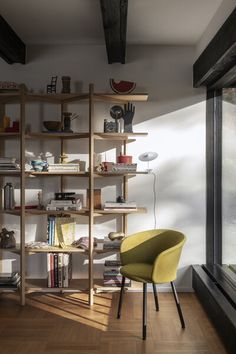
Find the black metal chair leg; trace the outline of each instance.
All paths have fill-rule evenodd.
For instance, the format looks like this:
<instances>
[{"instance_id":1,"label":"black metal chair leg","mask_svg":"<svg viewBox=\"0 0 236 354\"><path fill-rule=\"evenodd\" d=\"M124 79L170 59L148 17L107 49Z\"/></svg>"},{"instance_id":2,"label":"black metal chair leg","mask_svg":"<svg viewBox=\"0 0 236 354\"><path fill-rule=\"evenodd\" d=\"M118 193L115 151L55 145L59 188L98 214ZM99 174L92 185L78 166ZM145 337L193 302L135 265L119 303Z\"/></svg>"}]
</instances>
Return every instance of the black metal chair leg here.
<instances>
[{"instance_id":1,"label":"black metal chair leg","mask_svg":"<svg viewBox=\"0 0 236 354\"><path fill-rule=\"evenodd\" d=\"M147 339L146 338L147 326L147 284L145 283L143 283L143 340Z\"/></svg>"},{"instance_id":2,"label":"black metal chair leg","mask_svg":"<svg viewBox=\"0 0 236 354\"><path fill-rule=\"evenodd\" d=\"M154 297L155 303L156 311L159 311L159 305L157 292L156 287L157 286L153 283L152 282L153 290Z\"/></svg>"},{"instance_id":3,"label":"black metal chair leg","mask_svg":"<svg viewBox=\"0 0 236 354\"><path fill-rule=\"evenodd\" d=\"M126 277L122 276L122 282L120 291L119 302L118 306L117 319L120 319L122 304L123 300L123 296L125 283L125 278Z\"/></svg>"},{"instance_id":4,"label":"black metal chair leg","mask_svg":"<svg viewBox=\"0 0 236 354\"><path fill-rule=\"evenodd\" d=\"M175 299L175 301L177 308L181 324L181 325L183 329L185 328L185 324L181 308L177 293L175 286L173 282L171 282L172 291Z\"/></svg>"}]
</instances>

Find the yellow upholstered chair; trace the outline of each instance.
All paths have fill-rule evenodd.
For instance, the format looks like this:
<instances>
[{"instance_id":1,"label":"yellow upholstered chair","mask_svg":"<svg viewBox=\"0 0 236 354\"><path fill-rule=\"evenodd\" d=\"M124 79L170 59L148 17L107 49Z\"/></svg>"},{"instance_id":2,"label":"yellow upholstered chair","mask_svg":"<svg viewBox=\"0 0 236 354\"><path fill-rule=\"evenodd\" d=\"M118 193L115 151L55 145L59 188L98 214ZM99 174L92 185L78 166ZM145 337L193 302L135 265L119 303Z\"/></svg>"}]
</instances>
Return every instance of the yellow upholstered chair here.
<instances>
[{"instance_id":1,"label":"yellow upholstered chair","mask_svg":"<svg viewBox=\"0 0 236 354\"><path fill-rule=\"evenodd\" d=\"M158 312L159 308L156 286L155 284L165 283L170 282L177 308L182 328L185 328L185 324L182 312L175 287L173 282L176 278L177 269L182 249L186 239L184 235L178 231L163 229L155 229L134 234L124 239L121 245L120 255L122 267L121 266L122 281L118 309L117 318L120 318L125 282L125 278L144 283L143 284L143 339L146 339L147 317L147 284L152 282L156 309Z\"/></svg>"}]
</instances>

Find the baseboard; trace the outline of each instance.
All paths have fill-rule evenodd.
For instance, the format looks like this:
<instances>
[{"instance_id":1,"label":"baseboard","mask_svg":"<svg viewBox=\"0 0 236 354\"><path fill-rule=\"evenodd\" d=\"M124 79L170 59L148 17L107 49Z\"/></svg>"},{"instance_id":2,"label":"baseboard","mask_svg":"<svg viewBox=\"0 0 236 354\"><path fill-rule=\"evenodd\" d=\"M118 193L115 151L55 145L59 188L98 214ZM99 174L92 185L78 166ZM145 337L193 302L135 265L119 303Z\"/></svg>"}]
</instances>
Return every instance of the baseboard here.
<instances>
[{"instance_id":1,"label":"baseboard","mask_svg":"<svg viewBox=\"0 0 236 354\"><path fill-rule=\"evenodd\" d=\"M235 354L236 342L236 310L230 303L217 286L216 282L213 281L203 269L200 265L194 265L193 268L193 288L196 293L206 312L207 312L219 334L224 342L225 346L230 354Z\"/></svg>"}]
</instances>

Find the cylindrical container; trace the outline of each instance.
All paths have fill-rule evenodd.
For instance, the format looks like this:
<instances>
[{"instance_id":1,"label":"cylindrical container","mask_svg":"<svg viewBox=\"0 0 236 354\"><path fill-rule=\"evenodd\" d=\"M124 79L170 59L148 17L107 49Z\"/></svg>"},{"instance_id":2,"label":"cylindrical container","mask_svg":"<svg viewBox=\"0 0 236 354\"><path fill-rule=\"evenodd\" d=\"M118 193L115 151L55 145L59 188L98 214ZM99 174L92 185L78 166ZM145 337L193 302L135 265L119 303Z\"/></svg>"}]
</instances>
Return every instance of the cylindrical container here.
<instances>
[{"instance_id":1,"label":"cylindrical container","mask_svg":"<svg viewBox=\"0 0 236 354\"><path fill-rule=\"evenodd\" d=\"M15 207L14 192L14 188L12 184L13 183L7 183L4 187L4 209L8 210L10 209L14 209Z\"/></svg>"},{"instance_id":2,"label":"cylindrical container","mask_svg":"<svg viewBox=\"0 0 236 354\"><path fill-rule=\"evenodd\" d=\"M117 162L120 163L128 164L132 164L132 156L124 155L119 155L117 158Z\"/></svg>"}]
</instances>

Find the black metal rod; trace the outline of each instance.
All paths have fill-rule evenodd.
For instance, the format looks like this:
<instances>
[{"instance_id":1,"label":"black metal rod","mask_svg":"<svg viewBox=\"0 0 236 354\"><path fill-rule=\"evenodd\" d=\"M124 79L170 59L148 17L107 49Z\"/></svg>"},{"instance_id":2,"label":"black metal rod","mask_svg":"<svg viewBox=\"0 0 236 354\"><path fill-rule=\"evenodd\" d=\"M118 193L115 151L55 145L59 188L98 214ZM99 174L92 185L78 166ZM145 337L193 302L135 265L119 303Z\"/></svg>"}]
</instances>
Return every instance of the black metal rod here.
<instances>
[{"instance_id":1,"label":"black metal rod","mask_svg":"<svg viewBox=\"0 0 236 354\"><path fill-rule=\"evenodd\" d=\"M146 338L147 326L147 284L145 283L143 283L143 340L147 339Z\"/></svg>"},{"instance_id":2,"label":"black metal rod","mask_svg":"<svg viewBox=\"0 0 236 354\"><path fill-rule=\"evenodd\" d=\"M122 282L120 291L119 302L118 306L117 319L120 319L122 305L123 299L124 288L125 282L125 278L126 277L122 276Z\"/></svg>"},{"instance_id":3,"label":"black metal rod","mask_svg":"<svg viewBox=\"0 0 236 354\"><path fill-rule=\"evenodd\" d=\"M185 324L181 308L177 293L175 286L173 282L170 282L172 289L173 294L175 299L175 301L177 308L181 324L181 325L183 329L185 328Z\"/></svg>"},{"instance_id":4,"label":"black metal rod","mask_svg":"<svg viewBox=\"0 0 236 354\"><path fill-rule=\"evenodd\" d=\"M156 311L159 311L159 305L157 292L156 285L153 283L152 282L153 290L154 297L155 303Z\"/></svg>"}]
</instances>

